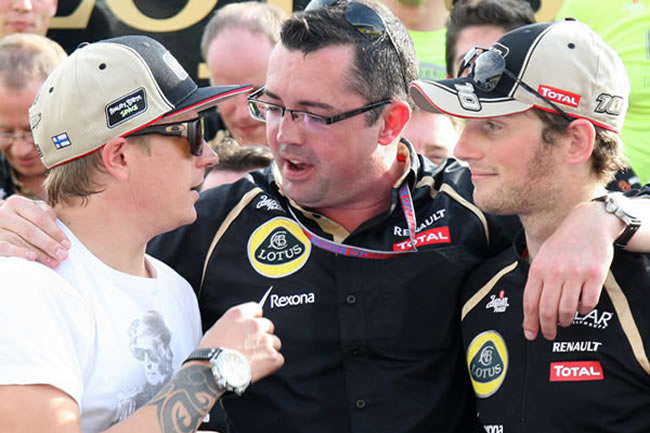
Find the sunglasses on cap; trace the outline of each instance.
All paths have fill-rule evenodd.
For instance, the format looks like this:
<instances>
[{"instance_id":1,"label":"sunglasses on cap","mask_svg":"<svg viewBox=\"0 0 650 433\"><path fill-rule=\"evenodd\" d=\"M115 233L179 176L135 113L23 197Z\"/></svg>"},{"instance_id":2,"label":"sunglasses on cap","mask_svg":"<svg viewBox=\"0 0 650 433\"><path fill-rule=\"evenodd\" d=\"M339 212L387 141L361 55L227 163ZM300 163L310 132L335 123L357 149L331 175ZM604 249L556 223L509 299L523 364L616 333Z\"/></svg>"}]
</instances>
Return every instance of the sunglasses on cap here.
<instances>
[{"instance_id":1,"label":"sunglasses on cap","mask_svg":"<svg viewBox=\"0 0 650 433\"><path fill-rule=\"evenodd\" d=\"M360 33L367 36L378 38L386 35L398 58L402 69L402 77L407 89L408 85L404 77L404 66L401 55L382 17L373 9L361 3L352 1L347 3L344 13L345 20L350 24ZM337 5L344 0L311 0L304 10L310 11Z\"/></svg>"},{"instance_id":2,"label":"sunglasses on cap","mask_svg":"<svg viewBox=\"0 0 650 433\"><path fill-rule=\"evenodd\" d=\"M195 156L200 156L203 154L204 134L204 121L203 117L198 117L197 119L186 121L158 125L148 126L127 135L130 136L139 136L151 134L157 134L167 136L176 136L186 138L190 145L190 153Z\"/></svg>"},{"instance_id":3,"label":"sunglasses on cap","mask_svg":"<svg viewBox=\"0 0 650 433\"><path fill-rule=\"evenodd\" d=\"M523 89L539 98L545 102L570 122L575 120L570 116L556 104L542 95L516 76L506 68L506 60L499 51L478 47L473 47L464 57L458 71L457 77L468 76L476 87L483 92L491 92L496 88L504 74L522 87Z\"/></svg>"}]
</instances>

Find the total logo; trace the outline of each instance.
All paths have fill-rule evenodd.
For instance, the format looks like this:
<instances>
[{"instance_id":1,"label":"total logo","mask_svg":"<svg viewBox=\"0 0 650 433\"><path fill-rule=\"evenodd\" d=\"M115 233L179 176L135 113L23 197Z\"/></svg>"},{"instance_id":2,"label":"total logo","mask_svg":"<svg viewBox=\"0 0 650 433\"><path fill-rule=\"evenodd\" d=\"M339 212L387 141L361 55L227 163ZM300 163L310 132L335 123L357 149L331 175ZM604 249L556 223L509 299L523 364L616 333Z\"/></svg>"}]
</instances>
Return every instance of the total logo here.
<instances>
[{"instance_id":1,"label":"total logo","mask_svg":"<svg viewBox=\"0 0 650 433\"><path fill-rule=\"evenodd\" d=\"M247 249L249 260L255 271L264 276L271 278L280 278L293 274L302 268L308 260L311 250L311 243L296 222L284 217L276 217L264 223L253 232L249 239Z\"/></svg>"},{"instance_id":2,"label":"total logo","mask_svg":"<svg viewBox=\"0 0 650 433\"><path fill-rule=\"evenodd\" d=\"M467 359L466 359L471 381L476 395L480 398L487 398L494 394L499 389L503 382L508 368L509 359L506 345L502 336L494 330L490 330L481 333L472 340L467 349Z\"/></svg>"},{"instance_id":3,"label":"total logo","mask_svg":"<svg viewBox=\"0 0 650 433\"><path fill-rule=\"evenodd\" d=\"M416 247L427 245L446 243L451 243L449 229L446 225L442 227L438 227L416 234L414 239ZM402 251L410 249L412 242L410 238L406 240L393 244L393 251Z\"/></svg>"},{"instance_id":4,"label":"total logo","mask_svg":"<svg viewBox=\"0 0 650 433\"><path fill-rule=\"evenodd\" d=\"M493 313L504 313L509 306L508 299L505 295L505 291L501 290L498 297L493 294L490 297L490 301L486 304L485 309L493 309Z\"/></svg>"},{"instance_id":5,"label":"total logo","mask_svg":"<svg viewBox=\"0 0 650 433\"><path fill-rule=\"evenodd\" d=\"M574 362L554 362L550 364L550 382L567 381L589 381L604 380L604 374L600 361L576 361Z\"/></svg>"},{"instance_id":6,"label":"total logo","mask_svg":"<svg viewBox=\"0 0 650 433\"><path fill-rule=\"evenodd\" d=\"M581 97L580 95L570 92L552 87L543 85L540 85L538 90L542 96L546 97L550 100L556 102L573 107L578 107Z\"/></svg>"}]
</instances>

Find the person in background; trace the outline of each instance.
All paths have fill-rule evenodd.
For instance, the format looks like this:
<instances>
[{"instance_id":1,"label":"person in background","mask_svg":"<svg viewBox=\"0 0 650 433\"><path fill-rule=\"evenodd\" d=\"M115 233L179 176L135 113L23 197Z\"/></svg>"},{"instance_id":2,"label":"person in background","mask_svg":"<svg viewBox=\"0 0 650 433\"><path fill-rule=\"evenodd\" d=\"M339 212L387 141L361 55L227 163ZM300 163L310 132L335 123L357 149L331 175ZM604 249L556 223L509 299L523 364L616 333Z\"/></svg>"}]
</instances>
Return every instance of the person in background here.
<instances>
[{"instance_id":1,"label":"person in background","mask_svg":"<svg viewBox=\"0 0 650 433\"><path fill-rule=\"evenodd\" d=\"M64 50L55 42L43 36L32 34L16 33L0 39L0 113L0 202L14 193L31 198L45 199L43 181L46 175L46 169L40 159L39 154L35 146L29 124L28 110L45 78L66 56Z\"/></svg>"},{"instance_id":2,"label":"person in background","mask_svg":"<svg viewBox=\"0 0 650 433\"><path fill-rule=\"evenodd\" d=\"M227 5L218 9L205 26L201 42L201 52L207 64L210 76L210 81L213 85L220 84L251 83L256 90L264 84L269 56L273 47L279 39L281 25L287 17L286 13L277 6L253 1L246 1ZM242 95L231 99L219 105L218 112L223 125L216 134L213 147L217 146L225 137L232 137L241 145L266 145L265 125L250 117L246 97Z\"/></svg>"},{"instance_id":3,"label":"person in background","mask_svg":"<svg viewBox=\"0 0 650 433\"><path fill-rule=\"evenodd\" d=\"M638 433L650 431L650 313L650 254L632 254L625 247L641 223L620 193L610 193L604 188L624 163L620 133L624 123L630 86L621 58L583 22L565 21L527 25L505 34L490 49L476 50L459 74L464 77L437 83L417 83L413 90L420 93L415 100L467 120L454 154L469 164L472 175L474 203L484 211L502 215L518 215L525 229L516 237L511 248L473 270L462 291L462 328L467 366L478 402L478 414L485 431L516 432L569 432ZM620 217L627 226L615 243L614 260L606 278L600 300L592 311L560 318L565 328L560 328L554 340L526 341L521 333L525 280L542 244L574 208L589 204L593 200L605 202L606 210ZM608 109L603 109L604 97L609 99Z\"/></svg>"},{"instance_id":4,"label":"person in background","mask_svg":"<svg viewBox=\"0 0 650 433\"><path fill-rule=\"evenodd\" d=\"M55 15L57 8L58 0L3 0L0 4L0 38L15 33L31 33L45 36L51 19Z\"/></svg>"},{"instance_id":5,"label":"person in background","mask_svg":"<svg viewBox=\"0 0 650 433\"><path fill-rule=\"evenodd\" d=\"M382 0L400 20L405 25L415 45L416 53L419 63L419 74L421 78L434 80L445 78L444 57L445 25L449 12L444 0Z\"/></svg>"},{"instance_id":6,"label":"person in background","mask_svg":"<svg viewBox=\"0 0 650 433\"><path fill-rule=\"evenodd\" d=\"M459 68L466 53L476 46L489 47L505 33L520 26L535 23L535 18L533 10L528 2L523 0L460 0L455 2L450 12L448 21L446 25L445 51L446 71L449 78L457 77Z\"/></svg>"},{"instance_id":7,"label":"person in background","mask_svg":"<svg viewBox=\"0 0 650 433\"><path fill-rule=\"evenodd\" d=\"M234 139L226 138L219 144L215 150L219 158L219 163L207 169L204 181L201 187L201 191L226 183L231 183L244 176L251 171L267 167L272 162L272 155L267 146L240 146Z\"/></svg>"},{"instance_id":8,"label":"person in background","mask_svg":"<svg viewBox=\"0 0 650 433\"><path fill-rule=\"evenodd\" d=\"M404 130L404 137L413 143L416 151L429 159L436 164L440 164L446 159L451 157L454 147L459 135L457 127L452 118L446 115L437 113L432 113L415 108Z\"/></svg>"}]
</instances>

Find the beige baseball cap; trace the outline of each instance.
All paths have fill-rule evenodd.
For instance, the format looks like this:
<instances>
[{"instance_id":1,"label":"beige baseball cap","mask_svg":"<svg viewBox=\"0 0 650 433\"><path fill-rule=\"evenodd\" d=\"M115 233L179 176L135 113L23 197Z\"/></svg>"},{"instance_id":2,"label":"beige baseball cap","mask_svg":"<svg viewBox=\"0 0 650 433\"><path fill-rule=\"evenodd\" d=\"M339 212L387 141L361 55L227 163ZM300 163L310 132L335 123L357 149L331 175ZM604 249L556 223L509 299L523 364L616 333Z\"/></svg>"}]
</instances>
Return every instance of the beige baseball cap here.
<instances>
[{"instance_id":1,"label":"beige baseball cap","mask_svg":"<svg viewBox=\"0 0 650 433\"><path fill-rule=\"evenodd\" d=\"M463 118L480 118L500 116L524 112L534 107L559 114L558 108L572 118L584 118L601 127L616 132L621 130L629 102L630 83L622 61L613 49L598 35L584 23L570 19L565 21L540 23L523 26L504 34L489 50L505 59L505 69L509 72L494 76L490 84L498 83L487 92L474 71L485 72L478 68L480 53L469 67L469 76L453 79L434 81L417 80L410 84L410 93L417 105L427 111L444 113ZM481 67L488 70L492 65L497 73L503 62L482 62Z\"/></svg>"},{"instance_id":2,"label":"beige baseball cap","mask_svg":"<svg viewBox=\"0 0 650 433\"><path fill-rule=\"evenodd\" d=\"M30 123L35 142L45 166L50 168L84 156L102 147L106 142L117 137L126 136L163 118L169 118L193 110L198 112L212 107L224 99L252 90L252 85L215 86L199 88L170 52L156 40L143 35L133 35L114 38L81 46L51 73L41 87L29 111Z\"/></svg>"}]
</instances>

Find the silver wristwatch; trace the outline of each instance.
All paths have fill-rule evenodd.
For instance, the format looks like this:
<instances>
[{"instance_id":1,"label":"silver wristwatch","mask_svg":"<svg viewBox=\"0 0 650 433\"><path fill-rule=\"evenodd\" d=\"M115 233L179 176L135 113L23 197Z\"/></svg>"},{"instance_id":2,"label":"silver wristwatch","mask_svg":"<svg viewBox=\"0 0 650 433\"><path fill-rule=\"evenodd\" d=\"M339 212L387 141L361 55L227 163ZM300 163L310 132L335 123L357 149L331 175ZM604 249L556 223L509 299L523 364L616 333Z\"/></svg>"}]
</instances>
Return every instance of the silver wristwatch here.
<instances>
[{"instance_id":1,"label":"silver wristwatch","mask_svg":"<svg viewBox=\"0 0 650 433\"><path fill-rule=\"evenodd\" d=\"M604 202L606 211L618 217L626 226L622 234L615 240L614 245L621 248L624 248L632 237L640 227L642 221L628 212L625 208L624 203L624 199L621 193L611 193L604 196L596 198L595 200Z\"/></svg>"},{"instance_id":2,"label":"silver wristwatch","mask_svg":"<svg viewBox=\"0 0 650 433\"><path fill-rule=\"evenodd\" d=\"M232 391L239 395L243 393L251 382L251 373L249 363L245 356L236 350L216 348L201 348L193 351L184 362L199 360L209 361L211 365L211 370L213 375L219 392L223 393Z\"/></svg>"}]
</instances>

